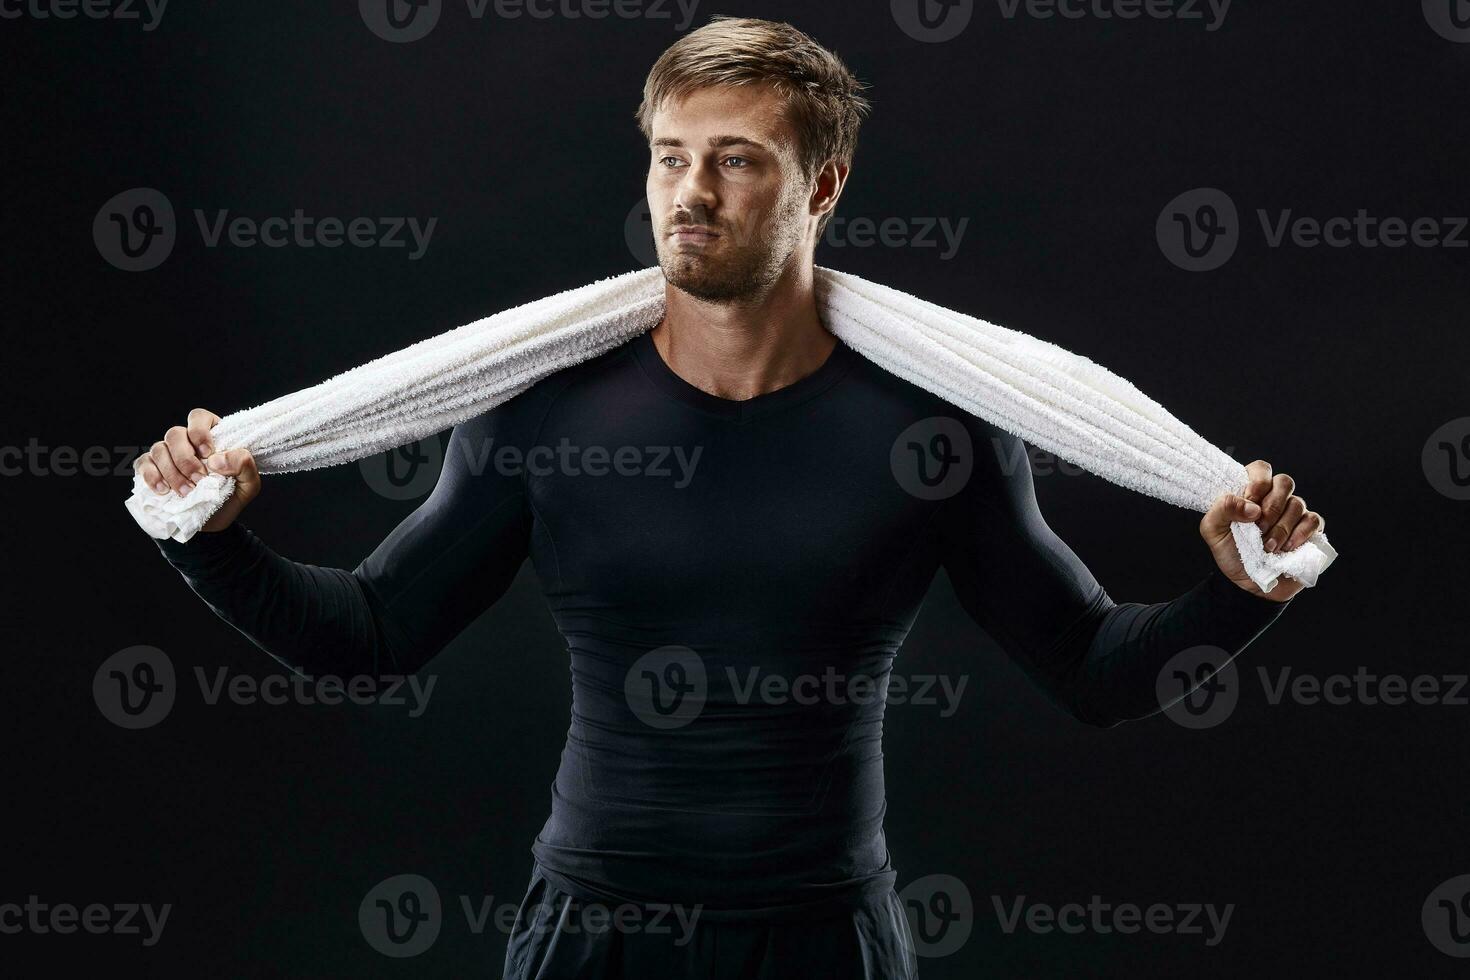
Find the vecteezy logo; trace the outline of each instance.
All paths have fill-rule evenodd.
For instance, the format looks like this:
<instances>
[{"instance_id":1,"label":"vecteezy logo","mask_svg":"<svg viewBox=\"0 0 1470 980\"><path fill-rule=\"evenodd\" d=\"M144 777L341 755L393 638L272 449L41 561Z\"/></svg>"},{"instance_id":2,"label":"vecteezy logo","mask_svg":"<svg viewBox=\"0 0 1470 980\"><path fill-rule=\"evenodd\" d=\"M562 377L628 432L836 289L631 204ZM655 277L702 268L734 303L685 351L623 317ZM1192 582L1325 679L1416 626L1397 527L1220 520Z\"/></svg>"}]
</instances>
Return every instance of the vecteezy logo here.
<instances>
[{"instance_id":1,"label":"vecteezy logo","mask_svg":"<svg viewBox=\"0 0 1470 980\"><path fill-rule=\"evenodd\" d=\"M108 720L126 729L143 729L157 724L169 714L174 703L177 691L173 666L166 654L155 646L139 645L121 650L107 658L94 674L93 697L100 711Z\"/></svg>"},{"instance_id":2,"label":"vecteezy logo","mask_svg":"<svg viewBox=\"0 0 1470 980\"><path fill-rule=\"evenodd\" d=\"M909 927L909 942L914 953L927 958L943 957L958 951L969 938L974 924L974 907L968 887L957 876L934 874L913 881L902 890L899 896Z\"/></svg>"},{"instance_id":3,"label":"vecteezy logo","mask_svg":"<svg viewBox=\"0 0 1470 980\"><path fill-rule=\"evenodd\" d=\"M1470 874L1453 877L1437 886L1425 900L1421 913L1421 921L1426 936L1437 949L1449 956L1459 958L1470 958Z\"/></svg>"},{"instance_id":4,"label":"vecteezy logo","mask_svg":"<svg viewBox=\"0 0 1470 980\"><path fill-rule=\"evenodd\" d=\"M1422 7L1425 19L1431 28L1442 37L1448 40L1460 43L1470 42L1470 0L1422 0Z\"/></svg>"},{"instance_id":5,"label":"vecteezy logo","mask_svg":"<svg viewBox=\"0 0 1470 980\"><path fill-rule=\"evenodd\" d=\"M634 715L650 727L667 730L684 726L700 714L707 698L708 686L707 674L702 658L690 648L675 645L658 648L645 654L635 661L625 675L624 689L627 702Z\"/></svg>"},{"instance_id":6,"label":"vecteezy logo","mask_svg":"<svg viewBox=\"0 0 1470 980\"><path fill-rule=\"evenodd\" d=\"M443 461L443 451L439 436L435 435L362 459L359 466L365 481L373 491L390 500L411 500L422 496L432 490L438 480Z\"/></svg>"},{"instance_id":7,"label":"vecteezy logo","mask_svg":"<svg viewBox=\"0 0 1470 980\"><path fill-rule=\"evenodd\" d=\"M957 419L941 416L921 420L909 426L895 440L890 451L890 464L894 477L905 491L923 500L945 499L959 492L969 481L974 467L974 452L969 433Z\"/></svg>"},{"instance_id":8,"label":"vecteezy logo","mask_svg":"<svg viewBox=\"0 0 1470 980\"><path fill-rule=\"evenodd\" d=\"M430 948L438 937L442 923L442 910L440 897L433 883L418 874L400 874L384 880L371 889L361 903L358 916L361 931L368 944L380 953L395 958L415 957Z\"/></svg>"},{"instance_id":9,"label":"vecteezy logo","mask_svg":"<svg viewBox=\"0 0 1470 980\"><path fill-rule=\"evenodd\" d=\"M1421 464L1427 480L1436 491L1452 500L1470 500L1470 417L1462 417L1447 422L1432 433L1424 445L1421 455Z\"/></svg>"},{"instance_id":10,"label":"vecteezy logo","mask_svg":"<svg viewBox=\"0 0 1470 980\"><path fill-rule=\"evenodd\" d=\"M1194 729L1210 728L1223 722L1234 712L1239 696L1238 674L1227 652L1219 647L1203 645L1189 648L1171 658L1160 671L1156 683L1158 702L1166 715L1183 727Z\"/></svg>"},{"instance_id":11,"label":"vecteezy logo","mask_svg":"<svg viewBox=\"0 0 1470 980\"><path fill-rule=\"evenodd\" d=\"M359 11L364 22L371 32L384 40L395 43L406 43L422 39L434 28L440 17L442 0L359 0Z\"/></svg>"},{"instance_id":12,"label":"vecteezy logo","mask_svg":"<svg viewBox=\"0 0 1470 980\"><path fill-rule=\"evenodd\" d=\"M625 220L624 234L627 247L641 267L648 268L658 265L658 259L650 207L646 198L641 198L630 211Z\"/></svg>"},{"instance_id":13,"label":"vecteezy logo","mask_svg":"<svg viewBox=\"0 0 1470 980\"><path fill-rule=\"evenodd\" d=\"M170 255L176 240L176 225L174 211L167 197L155 189L140 187L119 193L105 203L94 218L93 229L94 241L102 257L116 268L131 272L145 271L157 267Z\"/></svg>"},{"instance_id":14,"label":"vecteezy logo","mask_svg":"<svg viewBox=\"0 0 1470 980\"><path fill-rule=\"evenodd\" d=\"M967 26L973 14L974 0L891 0L891 13L896 24L910 37L920 42L933 43L948 41L959 35Z\"/></svg>"},{"instance_id":15,"label":"vecteezy logo","mask_svg":"<svg viewBox=\"0 0 1470 980\"><path fill-rule=\"evenodd\" d=\"M1240 227L1236 208L1230 196L1215 188L1203 187L1184 192L1169 202L1159 214L1156 224L1156 236L1159 247L1167 259L1176 266L1187 271L1208 271L1221 267L1234 254L1240 238Z\"/></svg>"}]
</instances>

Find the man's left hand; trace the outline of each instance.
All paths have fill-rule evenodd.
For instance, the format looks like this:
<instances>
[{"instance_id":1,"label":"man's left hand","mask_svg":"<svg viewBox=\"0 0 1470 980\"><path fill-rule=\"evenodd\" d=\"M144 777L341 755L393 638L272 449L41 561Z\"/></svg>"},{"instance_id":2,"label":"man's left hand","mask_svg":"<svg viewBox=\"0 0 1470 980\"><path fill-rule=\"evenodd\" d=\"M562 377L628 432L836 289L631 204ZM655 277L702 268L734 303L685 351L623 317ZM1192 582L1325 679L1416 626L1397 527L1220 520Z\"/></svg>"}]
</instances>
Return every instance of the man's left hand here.
<instances>
[{"instance_id":1,"label":"man's left hand","mask_svg":"<svg viewBox=\"0 0 1470 980\"><path fill-rule=\"evenodd\" d=\"M1325 528L1325 522L1320 515L1308 509L1305 501L1294 493L1295 481L1285 473L1273 475L1271 463L1257 459L1246 466L1249 482L1243 495L1223 494L1200 521L1199 529L1221 571L1235 584L1251 594L1280 602L1288 600L1304 587L1300 582L1283 575L1269 594L1258 588L1247 575L1237 552L1230 526L1235 521L1255 523L1262 531L1264 547L1268 553L1293 551L1314 533Z\"/></svg>"}]
</instances>

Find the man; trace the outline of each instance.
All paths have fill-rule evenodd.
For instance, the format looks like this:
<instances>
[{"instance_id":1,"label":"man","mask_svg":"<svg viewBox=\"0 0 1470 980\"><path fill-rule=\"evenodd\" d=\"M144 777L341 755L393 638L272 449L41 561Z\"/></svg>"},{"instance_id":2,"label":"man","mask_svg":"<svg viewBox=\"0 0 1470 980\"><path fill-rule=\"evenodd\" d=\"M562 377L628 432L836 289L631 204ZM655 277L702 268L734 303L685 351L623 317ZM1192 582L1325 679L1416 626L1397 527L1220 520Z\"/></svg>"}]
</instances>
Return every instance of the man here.
<instances>
[{"instance_id":1,"label":"man","mask_svg":"<svg viewBox=\"0 0 1470 980\"><path fill-rule=\"evenodd\" d=\"M1218 569L1171 603L1117 605L1038 513L1029 468L996 461L1025 459L1018 440L860 358L824 329L813 292L813 249L845 186L866 101L842 61L787 24L723 17L677 41L652 68L638 117L651 149L646 186L666 288L666 315L651 333L556 376L453 431L435 492L352 572L293 563L276 555L236 521L262 486L249 453L210 446L215 414L197 409L150 450L141 472L162 492L186 493L208 470L235 476L237 492L190 543L159 542L164 554L217 613L296 671L350 675L416 671L500 596L529 555L572 658L574 710L546 824L533 847L537 865L507 949L505 977L910 978L917 971L883 830L882 690L932 577L944 566L966 610L1064 710L1100 727L1157 712L1155 678L1173 654L1205 643L1236 653L1277 617L1300 586L1286 579L1265 595L1245 576L1228 530L1231 520L1256 521L1272 550L1296 548L1324 523L1264 460L1251 464L1248 496L1223 495L1198 525ZM684 909L688 928L565 928L586 907ZM880 697L763 697L767 677L786 684L830 675L872 680ZM618 449L659 447L686 464L663 477Z\"/></svg>"}]
</instances>

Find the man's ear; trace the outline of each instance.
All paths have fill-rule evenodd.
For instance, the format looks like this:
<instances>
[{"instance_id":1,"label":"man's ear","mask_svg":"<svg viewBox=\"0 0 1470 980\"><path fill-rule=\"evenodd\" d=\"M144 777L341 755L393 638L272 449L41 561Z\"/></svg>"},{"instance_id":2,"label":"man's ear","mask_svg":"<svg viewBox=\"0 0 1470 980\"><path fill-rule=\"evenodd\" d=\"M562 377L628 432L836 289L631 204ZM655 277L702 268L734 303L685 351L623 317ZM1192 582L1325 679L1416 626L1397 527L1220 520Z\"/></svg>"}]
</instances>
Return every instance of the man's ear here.
<instances>
[{"instance_id":1,"label":"man's ear","mask_svg":"<svg viewBox=\"0 0 1470 980\"><path fill-rule=\"evenodd\" d=\"M846 182L850 167L835 160L828 160L817 172L809 202L810 214L819 218L834 209Z\"/></svg>"}]
</instances>

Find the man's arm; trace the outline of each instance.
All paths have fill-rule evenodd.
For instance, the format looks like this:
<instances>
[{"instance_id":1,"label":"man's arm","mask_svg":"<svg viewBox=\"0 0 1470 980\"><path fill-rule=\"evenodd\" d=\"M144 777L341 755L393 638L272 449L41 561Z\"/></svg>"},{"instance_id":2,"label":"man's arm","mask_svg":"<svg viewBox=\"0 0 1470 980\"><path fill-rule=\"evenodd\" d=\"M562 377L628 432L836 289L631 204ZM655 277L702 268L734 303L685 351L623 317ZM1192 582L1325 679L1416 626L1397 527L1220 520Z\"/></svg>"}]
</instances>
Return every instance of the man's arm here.
<instances>
[{"instance_id":1,"label":"man's arm","mask_svg":"<svg viewBox=\"0 0 1470 980\"><path fill-rule=\"evenodd\" d=\"M284 559L236 521L217 531L202 532L186 543L162 540L157 546L197 594L220 616L268 653L299 674L343 676L403 674L416 671L504 593L527 555L531 518L521 475L497 473L488 463L490 447L506 442L507 413L504 406L453 429L436 489L354 570L318 567Z\"/></svg>"},{"instance_id":2,"label":"man's arm","mask_svg":"<svg viewBox=\"0 0 1470 980\"><path fill-rule=\"evenodd\" d=\"M1031 471L1019 439L973 417L967 419L978 460L969 484L944 504L945 565L964 608L1058 705L1088 724L1106 727L1161 711L1156 692L1159 673L1171 658L1188 648L1205 645L1221 648L1232 658L1279 616L1288 603L1250 594L1217 568L1190 590L1168 603L1115 603L1073 551L1047 526L1036 503ZM1241 498L1219 504L1214 520L1246 519L1250 513ZM996 446L995 459L1020 461L1011 472L983 464L991 444ZM1241 508L1235 516L1225 508Z\"/></svg>"}]
</instances>

